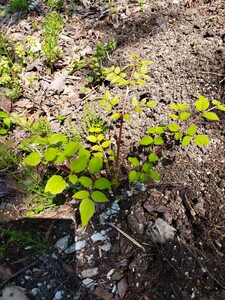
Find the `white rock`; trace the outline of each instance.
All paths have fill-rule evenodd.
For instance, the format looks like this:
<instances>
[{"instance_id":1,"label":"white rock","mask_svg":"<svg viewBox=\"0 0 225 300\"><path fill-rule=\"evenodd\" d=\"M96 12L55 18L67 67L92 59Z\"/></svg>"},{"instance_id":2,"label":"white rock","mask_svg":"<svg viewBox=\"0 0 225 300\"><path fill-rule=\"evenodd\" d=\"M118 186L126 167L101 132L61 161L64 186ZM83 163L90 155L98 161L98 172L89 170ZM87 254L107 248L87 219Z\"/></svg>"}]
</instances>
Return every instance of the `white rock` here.
<instances>
[{"instance_id":1,"label":"white rock","mask_svg":"<svg viewBox=\"0 0 225 300\"><path fill-rule=\"evenodd\" d=\"M10 286L12 287L7 287L2 290L2 297L0 297L1 300L30 300L26 297L25 293L25 289L22 288L17 286Z\"/></svg>"},{"instance_id":2,"label":"white rock","mask_svg":"<svg viewBox=\"0 0 225 300\"><path fill-rule=\"evenodd\" d=\"M85 286L90 288L91 286L95 285L95 283L93 279L89 278L85 278L82 282L84 286L85 284Z\"/></svg>"},{"instance_id":3,"label":"white rock","mask_svg":"<svg viewBox=\"0 0 225 300\"><path fill-rule=\"evenodd\" d=\"M112 246L110 242L106 242L100 247L103 251L107 251L106 252L110 250Z\"/></svg>"},{"instance_id":4,"label":"white rock","mask_svg":"<svg viewBox=\"0 0 225 300\"><path fill-rule=\"evenodd\" d=\"M81 240L83 241L78 241L70 246L64 251L66 254L70 254L75 252L76 251L83 249L86 245L86 240Z\"/></svg>"},{"instance_id":5,"label":"white rock","mask_svg":"<svg viewBox=\"0 0 225 300\"><path fill-rule=\"evenodd\" d=\"M98 241L105 241L106 239L106 237L102 233L106 233L105 232L101 232L101 233L98 232L94 233L91 237L91 239L94 243Z\"/></svg>"},{"instance_id":6,"label":"white rock","mask_svg":"<svg viewBox=\"0 0 225 300\"><path fill-rule=\"evenodd\" d=\"M161 218L157 218L154 223L152 221L149 225L146 231L146 235L147 233L151 238L153 242L163 244L174 238L175 233L176 229L175 228L171 226L162 219Z\"/></svg>"},{"instance_id":7,"label":"white rock","mask_svg":"<svg viewBox=\"0 0 225 300\"><path fill-rule=\"evenodd\" d=\"M39 290L39 288L34 288L31 290L31 294L34 296L38 294Z\"/></svg>"},{"instance_id":8,"label":"white rock","mask_svg":"<svg viewBox=\"0 0 225 300\"><path fill-rule=\"evenodd\" d=\"M56 247L59 253L60 253L64 251L68 246L69 241L70 237L70 235L66 235L66 236L57 241L55 245L55 249Z\"/></svg>"},{"instance_id":9,"label":"white rock","mask_svg":"<svg viewBox=\"0 0 225 300\"><path fill-rule=\"evenodd\" d=\"M111 207L112 208L110 208L105 212L101 214L99 218L100 218L100 223L103 224L104 224L107 219L113 215L119 214L118 213L120 210L120 208L118 204L117 203L113 203Z\"/></svg>"},{"instance_id":10,"label":"white rock","mask_svg":"<svg viewBox=\"0 0 225 300\"><path fill-rule=\"evenodd\" d=\"M63 291L57 291L55 294L54 298L52 299L55 300L59 300L63 299L64 293Z\"/></svg>"},{"instance_id":11,"label":"white rock","mask_svg":"<svg viewBox=\"0 0 225 300\"><path fill-rule=\"evenodd\" d=\"M115 269L112 269L106 274L107 278L107 279L111 279L112 274L115 272Z\"/></svg>"},{"instance_id":12,"label":"white rock","mask_svg":"<svg viewBox=\"0 0 225 300\"><path fill-rule=\"evenodd\" d=\"M81 273L82 277L85 278L92 277L98 274L98 268L88 268L90 269L83 270Z\"/></svg>"}]
</instances>

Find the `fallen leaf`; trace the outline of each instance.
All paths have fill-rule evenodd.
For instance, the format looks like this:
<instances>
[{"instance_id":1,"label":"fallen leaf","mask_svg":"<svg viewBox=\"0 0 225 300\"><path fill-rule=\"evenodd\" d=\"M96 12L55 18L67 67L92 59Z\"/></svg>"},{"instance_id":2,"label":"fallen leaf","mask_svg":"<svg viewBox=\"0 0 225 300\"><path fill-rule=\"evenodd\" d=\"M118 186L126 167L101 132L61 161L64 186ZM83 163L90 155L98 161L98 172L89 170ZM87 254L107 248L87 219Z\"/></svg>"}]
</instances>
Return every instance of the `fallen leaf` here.
<instances>
[{"instance_id":1,"label":"fallen leaf","mask_svg":"<svg viewBox=\"0 0 225 300\"><path fill-rule=\"evenodd\" d=\"M101 299L104 300L114 300L115 298L114 299L112 294L108 292L104 289L100 287L96 287L96 289L94 291L94 295L95 295Z\"/></svg>"},{"instance_id":2,"label":"fallen leaf","mask_svg":"<svg viewBox=\"0 0 225 300\"><path fill-rule=\"evenodd\" d=\"M9 113L11 111L12 103L12 102L3 95L0 92L0 110L2 110L7 113Z\"/></svg>"},{"instance_id":3,"label":"fallen leaf","mask_svg":"<svg viewBox=\"0 0 225 300\"><path fill-rule=\"evenodd\" d=\"M54 92L52 93L60 94L64 91L65 87L65 75L59 74L58 74L51 83L48 88L48 90Z\"/></svg>"},{"instance_id":4,"label":"fallen leaf","mask_svg":"<svg viewBox=\"0 0 225 300\"><path fill-rule=\"evenodd\" d=\"M12 275L13 274L11 269L7 267L3 266L5 265L0 265L0 280L2 280L2 281L6 279Z\"/></svg>"},{"instance_id":5,"label":"fallen leaf","mask_svg":"<svg viewBox=\"0 0 225 300\"><path fill-rule=\"evenodd\" d=\"M122 278L117 284L117 290L115 299L118 300L122 300L124 297L126 293L128 286L127 282L125 278Z\"/></svg>"}]
</instances>

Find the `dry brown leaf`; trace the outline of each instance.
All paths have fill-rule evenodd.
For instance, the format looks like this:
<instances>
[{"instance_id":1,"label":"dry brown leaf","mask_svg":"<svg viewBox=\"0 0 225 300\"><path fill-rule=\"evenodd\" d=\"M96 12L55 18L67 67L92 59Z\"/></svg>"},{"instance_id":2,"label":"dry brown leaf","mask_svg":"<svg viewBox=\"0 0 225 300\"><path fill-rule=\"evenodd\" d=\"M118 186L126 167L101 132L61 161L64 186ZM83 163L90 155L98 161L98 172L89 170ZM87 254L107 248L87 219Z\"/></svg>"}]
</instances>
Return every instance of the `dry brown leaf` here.
<instances>
[{"instance_id":1,"label":"dry brown leaf","mask_svg":"<svg viewBox=\"0 0 225 300\"><path fill-rule=\"evenodd\" d=\"M125 278L123 278L118 282L117 286L117 290L115 299L118 300L122 300L124 297L126 293L128 286L127 282Z\"/></svg>"},{"instance_id":2,"label":"dry brown leaf","mask_svg":"<svg viewBox=\"0 0 225 300\"><path fill-rule=\"evenodd\" d=\"M0 93L0 110L2 110L7 113L9 113L11 110L12 104L10 100L5 97L5 96Z\"/></svg>"},{"instance_id":3,"label":"dry brown leaf","mask_svg":"<svg viewBox=\"0 0 225 300\"><path fill-rule=\"evenodd\" d=\"M3 266L5 265L0 265L0 280L4 281L6 279L12 275L13 274L12 270L8 267Z\"/></svg>"},{"instance_id":4,"label":"dry brown leaf","mask_svg":"<svg viewBox=\"0 0 225 300\"><path fill-rule=\"evenodd\" d=\"M115 299L112 294L108 292L101 287L96 287L96 289L94 291L94 295L95 295L101 299L104 300L113 300Z\"/></svg>"}]
</instances>

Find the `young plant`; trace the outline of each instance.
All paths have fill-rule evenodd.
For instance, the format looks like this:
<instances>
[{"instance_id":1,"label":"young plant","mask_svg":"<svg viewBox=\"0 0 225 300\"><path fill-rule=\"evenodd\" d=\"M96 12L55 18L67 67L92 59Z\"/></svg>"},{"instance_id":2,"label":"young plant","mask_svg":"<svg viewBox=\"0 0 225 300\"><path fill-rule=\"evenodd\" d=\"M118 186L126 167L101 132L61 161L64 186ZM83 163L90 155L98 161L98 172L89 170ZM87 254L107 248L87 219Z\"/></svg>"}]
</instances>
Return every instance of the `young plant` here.
<instances>
[{"instance_id":1,"label":"young plant","mask_svg":"<svg viewBox=\"0 0 225 300\"><path fill-rule=\"evenodd\" d=\"M0 135L4 135L7 134L7 133L10 128L11 123L10 120L9 114L6 113L2 111L0 111Z\"/></svg>"},{"instance_id":2,"label":"young plant","mask_svg":"<svg viewBox=\"0 0 225 300\"><path fill-rule=\"evenodd\" d=\"M43 27L43 33L44 41L43 39L42 49L47 59L47 63L51 66L51 69L55 63L61 55L62 53L61 49L57 48L59 37L59 35L62 30L63 26L63 21L59 14L55 12L51 12L47 14L46 14Z\"/></svg>"},{"instance_id":3,"label":"young plant","mask_svg":"<svg viewBox=\"0 0 225 300\"><path fill-rule=\"evenodd\" d=\"M211 101L211 107L208 99L201 95L200 95L195 103L194 102L196 112L192 112L192 107L184 103L173 103L168 105L174 112L168 115L171 119L176 120L171 123L154 127L150 127L147 129L148 135L143 136L140 142L141 146L149 149L149 153L147 158L144 162L136 157L128 157L128 160L134 168L129 174L129 181L132 182L139 180L144 183L149 178L156 180L160 179L159 175L153 168L155 163L159 160L159 155L167 145L179 141L182 146L187 147L192 141L199 147L209 144L209 136L198 132L199 130L198 121L203 118L212 121L219 121L218 115L213 110L225 111L225 105L222 105L220 101L214 100Z\"/></svg>"},{"instance_id":4,"label":"young plant","mask_svg":"<svg viewBox=\"0 0 225 300\"><path fill-rule=\"evenodd\" d=\"M29 6L29 4L27 0L12 0L11 2L11 6L12 12L23 11L27 11Z\"/></svg>"}]
</instances>

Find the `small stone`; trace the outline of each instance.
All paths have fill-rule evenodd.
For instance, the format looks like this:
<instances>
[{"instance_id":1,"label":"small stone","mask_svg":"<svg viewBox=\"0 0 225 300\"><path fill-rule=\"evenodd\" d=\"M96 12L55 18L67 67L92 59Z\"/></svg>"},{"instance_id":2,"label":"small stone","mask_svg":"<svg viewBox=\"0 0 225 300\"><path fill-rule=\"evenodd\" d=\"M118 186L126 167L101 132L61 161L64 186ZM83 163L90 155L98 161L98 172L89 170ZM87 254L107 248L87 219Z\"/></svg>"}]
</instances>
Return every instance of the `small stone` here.
<instances>
[{"instance_id":1,"label":"small stone","mask_svg":"<svg viewBox=\"0 0 225 300\"><path fill-rule=\"evenodd\" d=\"M145 232L146 234L150 236L153 242L161 244L167 243L168 241L173 239L175 234L176 229L175 228L171 226L162 219L161 218L157 218L154 223L152 221L149 225Z\"/></svg>"},{"instance_id":2,"label":"small stone","mask_svg":"<svg viewBox=\"0 0 225 300\"><path fill-rule=\"evenodd\" d=\"M103 244L100 248L104 251L106 251L106 252L110 250L112 246L110 242L107 242Z\"/></svg>"},{"instance_id":3,"label":"small stone","mask_svg":"<svg viewBox=\"0 0 225 300\"><path fill-rule=\"evenodd\" d=\"M82 277L85 278L96 276L98 273L98 268L88 268L90 269L83 270L81 273Z\"/></svg>"},{"instance_id":4,"label":"small stone","mask_svg":"<svg viewBox=\"0 0 225 300\"><path fill-rule=\"evenodd\" d=\"M70 235L66 235L66 236L57 241L55 245L55 249L56 247L59 253L60 253L67 249L70 237Z\"/></svg>"},{"instance_id":5,"label":"small stone","mask_svg":"<svg viewBox=\"0 0 225 300\"><path fill-rule=\"evenodd\" d=\"M91 237L91 239L94 243L98 241L105 241L106 239L105 235L104 237L104 231L103 234L98 232L94 233Z\"/></svg>"},{"instance_id":6,"label":"small stone","mask_svg":"<svg viewBox=\"0 0 225 300\"><path fill-rule=\"evenodd\" d=\"M83 249L86 245L86 241L84 240L80 241L78 241L70 246L64 251L66 254L70 254L75 252L76 251Z\"/></svg>"},{"instance_id":7,"label":"small stone","mask_svg":"<svg viewBox=\"0 0 225 300\"><path fill-rule=\"evenodd\" d=\"M82 281L83 285L84 285L89 288L95 284L94 280L90 278L86 278Z\"/></svg>"},{"instance_id":8,"label":"small stone","mask_svg":"<svg viewBox=\"0 0 225 300\"><path fill-rule=\"evenodd\" d=\"M54 300L59 300L63 299L65 293L62 291L57 291L53 299Z\"/></svg>"},{"instance_id":9,"label":"small stone","mask_svg":"<svg viewBox=\"0 0 225 300\"><path fill-rule=\"evenodd\" d=\"M31 290L31 294L34 296L36 296L38 294L39 290L38 288L34 288Z\"/></svg>"}]
</instances>

